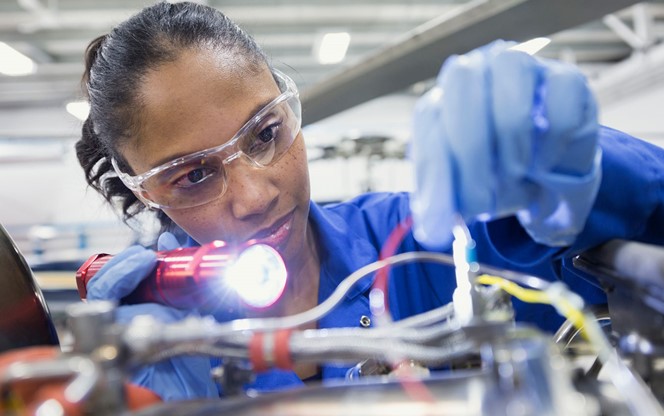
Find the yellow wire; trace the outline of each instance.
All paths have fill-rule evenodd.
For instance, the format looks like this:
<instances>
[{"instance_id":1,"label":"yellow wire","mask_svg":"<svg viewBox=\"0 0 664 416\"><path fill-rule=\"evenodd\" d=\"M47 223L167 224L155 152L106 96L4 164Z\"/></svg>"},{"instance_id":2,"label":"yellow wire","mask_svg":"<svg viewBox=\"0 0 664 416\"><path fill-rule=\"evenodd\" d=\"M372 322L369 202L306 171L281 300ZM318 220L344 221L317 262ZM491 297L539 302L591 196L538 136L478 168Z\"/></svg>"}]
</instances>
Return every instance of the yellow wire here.
<instances>
[{"instance_id":1,"label":"yellow wire","mask_svg":"<svg viewBox=\"0 0 664 416\"><path fill-rule=\"evenodd\" d=\"M482 275L477 278L477 283L497 286L513 296L525 302L532 303L543 303L552 305L578 329L586 340L597 349L598 357L613 385L619 388L625 401L633 414L659 414L661 409L655 398L634 379L631 372L618 357L596 321L589 316L585 314L568 299L564 298L565 292L561 291L563 296L557 295L552 296L546 291L527 289L500 277L486 275Z\"/></svg>"},{"instance_id":2,"label":"yellow wire","mask_svg":"<svg viewBox=\"0 0 664 416\"><path fill-rule=\"evenodd\" d=\"M547 304L554 306L566 319L570 320L575 327L582 331L582 335L587 339L585 328L586 319L582 311L572 305L574 304L563 298L559 298L553 299L544 291L523 288L515 283L503 278L484 274L477 277L476 282L480 284L497 286L506 292L524 302Z\"/></svg>"}]
</instances>

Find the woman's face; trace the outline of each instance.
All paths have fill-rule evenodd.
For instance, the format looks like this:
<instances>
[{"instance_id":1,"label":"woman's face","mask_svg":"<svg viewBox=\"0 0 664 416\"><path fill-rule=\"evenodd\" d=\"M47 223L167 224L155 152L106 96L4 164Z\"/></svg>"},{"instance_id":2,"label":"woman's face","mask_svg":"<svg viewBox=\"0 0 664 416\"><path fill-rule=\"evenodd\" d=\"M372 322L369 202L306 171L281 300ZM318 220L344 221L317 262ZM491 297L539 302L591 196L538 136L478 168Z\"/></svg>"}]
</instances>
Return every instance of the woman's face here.
<instances>
[{"instance_id":1,"label":"woman's face","mask_svg":"<svg viewBox=\"0 0 664 416\"><path fill-rule=\"evenodd\" d=\"M164 64L146 76L138 95L142 104L138 114L140 129L138 135L121 148L121 152L136 174L143 173L172 159L228 142L243 125L264 106L280 94L279 89L267 67L256 69L240 59L210 50L192 50L182 53L176 61ZM203 205L182 209L164 209L165 213L195 240L202 244L215 240L239 243L256 238L276 247L288 262L302 252L306 239L310 192L306 153L301 131L285 155L274 164L265 168L256 168L240 157L225 165L228 187L223 196Z\"/></svg>"}]
</instances>

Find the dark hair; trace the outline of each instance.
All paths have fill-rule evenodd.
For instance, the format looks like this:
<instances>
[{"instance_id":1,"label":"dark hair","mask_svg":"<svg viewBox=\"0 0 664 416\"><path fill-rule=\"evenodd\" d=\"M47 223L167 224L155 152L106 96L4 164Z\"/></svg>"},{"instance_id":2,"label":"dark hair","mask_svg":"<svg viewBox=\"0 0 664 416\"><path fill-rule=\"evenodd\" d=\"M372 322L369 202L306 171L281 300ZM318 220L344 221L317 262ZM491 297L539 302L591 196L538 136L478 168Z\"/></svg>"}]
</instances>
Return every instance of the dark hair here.
<instances>
[{"instance_id":1,"label":"dark hair","mask_svg":"<svg viewBox=\"0 0 664 416\"><path fill-rule=\"evenodd\" d=\"M126 222L146 208L114 173L110 160L114 157L122 168L132 172L118 151L118 145L138 131L141 111L140 84L148 71L153 70L162 64L176 60L183 50L194 48L212 48L241 57L254 66L269 65L266 56L252 38L221 12L210 7L190 2L174 3L161 2L145 9L116 27L108 34L92 41L87 48L85 61L86 67L82 82L90 103L90 113L83 125L81 138L76 144L77 157L84 171L87 183L103 195L108 202L121 207L123 219ZM167 228L172 222L161 210L157 214L163 228Z\"/></svg>"}]
</instances>

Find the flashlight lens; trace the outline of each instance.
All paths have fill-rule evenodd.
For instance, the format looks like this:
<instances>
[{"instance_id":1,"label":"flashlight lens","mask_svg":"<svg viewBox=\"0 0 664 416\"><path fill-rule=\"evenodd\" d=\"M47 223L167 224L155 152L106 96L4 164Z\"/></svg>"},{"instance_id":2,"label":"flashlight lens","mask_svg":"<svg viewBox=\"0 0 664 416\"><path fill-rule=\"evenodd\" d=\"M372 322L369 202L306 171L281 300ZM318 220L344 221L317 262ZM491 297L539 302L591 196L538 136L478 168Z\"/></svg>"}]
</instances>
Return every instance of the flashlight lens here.
<instances>
[{"instance_id":1,"label":"flashlight lens","mask_svg":"<svg viewBox=\"0 0 664 416\"><path fill-rule=\"evenodd\" d=\"M257 308L265 308L275 303L284 291L287 278L286 268L280 256L272 247L262 244L258 244L249 247L240 254L234 264L229 267L226 276L226 282L239 296L247 305Z\"/></svg>"}]
</instances>

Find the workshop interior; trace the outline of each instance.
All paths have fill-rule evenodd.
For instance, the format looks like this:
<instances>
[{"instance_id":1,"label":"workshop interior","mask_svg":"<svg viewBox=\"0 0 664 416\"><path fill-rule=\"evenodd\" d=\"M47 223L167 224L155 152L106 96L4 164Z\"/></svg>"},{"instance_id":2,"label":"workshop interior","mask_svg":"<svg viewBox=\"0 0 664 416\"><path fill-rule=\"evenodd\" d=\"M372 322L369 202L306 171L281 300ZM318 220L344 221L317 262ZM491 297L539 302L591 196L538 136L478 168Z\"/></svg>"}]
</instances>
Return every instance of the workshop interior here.
<instances>
[{"instance_id":1,"label":"workshop interior","mask_svg":"<svg viewBox=\"0 0 664 416\"><path fill-rule=\"evenodd\" d=\"M122 0L3 0L0 4L0 176L0 336L0 414L289 415L664 415L664 246L615 239L573 257L573 267L605 290L608 304L586 307L570 287L535 276L474 261L473 241L463 223L455 225L453 253L402 253L353 271L331 296L309 311L292 316L219 322L202 317L162 323L146 315L126 323L115 322L116 303L86 300L86 283L117 253L133 244L154 245L160 225L144 221L139 230L127 226L86 183L73 149L88 111L81 84L87 44L154 1ZM466 53L497 39L514 40L538 57L576 64L587 78L599 106L599 122L664 148L664 1L596 0L581 1L515 0L206 0L199 2L220 9L253 36L264 49L275 68L292 78L300 93L313 200L320 203L343 201L366 191L412 191L414 184L413 166L409 158L413 106L433 86L442 62L449 56ZM275 302L284 290L287 273L277 251L265 244L249 244L239 247L218 242L158 253L157 266L126 303L154 302L185 309L209 304L221 295L212 283L221 276L245 303L261 309ZM357 282L371 273L388 280L390 268L417 262L437 263L456 270L457 291L453 302L400 321L374 315L375 328L298 329L325 317ZM193 352L222 358L211 375L229 397L167 402L125 382L128 374L139 367ZM265 367L328 361L355 366L342 383L317 383L277 393L251 394L241 388ZM514 322L513 300L553 305L564 323L554 334ZM239 269L253 277L250 286L234 277ZM381 291L370 302L384 312Z\"/></svg>"}]
</instances>

